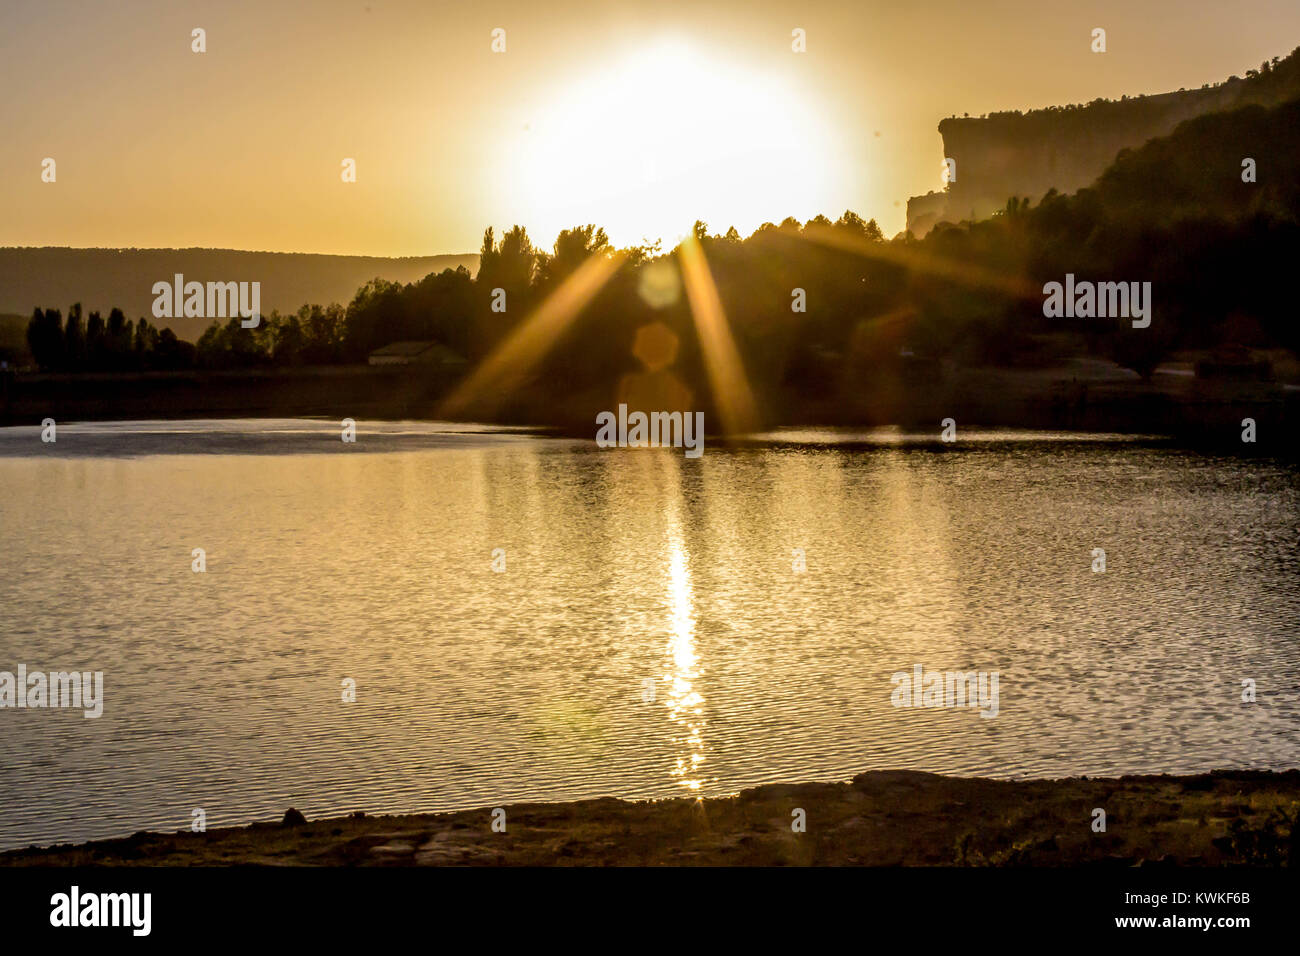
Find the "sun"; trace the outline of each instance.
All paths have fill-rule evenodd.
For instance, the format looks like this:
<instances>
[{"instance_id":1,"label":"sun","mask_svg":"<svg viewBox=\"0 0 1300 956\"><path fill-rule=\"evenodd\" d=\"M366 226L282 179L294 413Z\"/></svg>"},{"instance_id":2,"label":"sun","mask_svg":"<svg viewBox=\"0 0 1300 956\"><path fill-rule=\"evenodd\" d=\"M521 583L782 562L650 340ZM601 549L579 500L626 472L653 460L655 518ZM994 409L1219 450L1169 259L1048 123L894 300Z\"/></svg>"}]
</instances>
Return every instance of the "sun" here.
<instances>
[{"instance_id":1,"label":"sun","mask_svg":"<svg viewBox=\"0 0 1300 956\"><path fill-rule=\"evenodd\" d=\"M659 42L622 57L564 86L540 91L521 124L508 134L497 179L504 203L543 245L562 228L590 222L603 226L617 245L660 239L670 247L701 218L716 232L734 225L744 236L763 222L830 212L844 189L835 142L817 101L800 93L796 78L750 69L703 53L698 46L675 40Z\"/></svg>"}]
</instances>

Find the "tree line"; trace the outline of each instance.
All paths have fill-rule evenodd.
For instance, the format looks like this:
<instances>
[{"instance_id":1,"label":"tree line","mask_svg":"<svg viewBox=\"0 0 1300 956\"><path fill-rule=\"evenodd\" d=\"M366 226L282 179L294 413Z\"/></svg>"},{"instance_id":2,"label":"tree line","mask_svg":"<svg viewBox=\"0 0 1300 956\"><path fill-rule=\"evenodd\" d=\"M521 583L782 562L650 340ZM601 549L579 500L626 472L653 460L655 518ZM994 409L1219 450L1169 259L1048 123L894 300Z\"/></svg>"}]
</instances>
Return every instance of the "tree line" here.
<instances>
[{"instance_id":1,"label":"tree line","mask_svg":"<svg viewBox=\"0 0 1300 956\"><path fill-rule=\"evenodd\" d=\"M839 217L766 223L744 239L733 227L720 235L700 221L693 228L754 389L834 396L855 390L883 365L908 352L970 364L1016 364L1031 358L1043 336L1066 332L1082 338L1081 348L1147 375L1176 348L1207 348L1230 338L1252 346L1300 347L1288 277L1300 243L1300 107L1298 100L1270 110L1259 106L1199 117L1136 150L1125 150L1094 185L1070 196L1010 197L1003 211L988 220L939 225L921 241L906 233L887 241L877 224L848 210ZM245 330L237 319L214 324L192 345L142 319L132 323L117 309L83 319L81 309L35 311L27 331L31 350L41 368L78 371L266 367L364 362L373 350L400 340L437 340L476 364L591 256L618 256L618 267L533 370L539 388L567 394L587 389L607 394L610 383L639 368L633 346L637 331L652 321L667 325L679 343L673 372L700 396L709 388L677 251L645 246L615 250L601 227L589 224L562 231L549 251L537 247L522 226L484 232L479 271L445 270L408 284L372 279L347 304L305 305L293 314L265 316L258 327ZM1041 287L1069 272L1084 280L1153 282L1154 316L1150 329L1132 329L1126 321L1048 319L1043 316ZM1243 154L1258 162L1258 181L1242 176Z\"/></svg>"}]
</instances>

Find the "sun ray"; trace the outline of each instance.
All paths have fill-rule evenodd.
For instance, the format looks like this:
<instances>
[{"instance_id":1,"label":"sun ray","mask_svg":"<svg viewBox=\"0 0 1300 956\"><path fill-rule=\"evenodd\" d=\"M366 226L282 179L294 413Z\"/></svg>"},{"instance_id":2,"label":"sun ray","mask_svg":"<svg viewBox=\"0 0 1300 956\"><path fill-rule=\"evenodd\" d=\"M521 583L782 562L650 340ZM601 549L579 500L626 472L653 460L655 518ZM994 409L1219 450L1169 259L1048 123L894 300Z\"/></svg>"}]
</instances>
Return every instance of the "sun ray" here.
<instances>
[{"instance_id":1,"label":"sun ray","mask_svg":"<svg viewBox=\"0 0 1300 956\"><path fill-rule=\"evenodd\" d=\"M809 224L797 237L860 255L864 257L902 266L930 275L968 285L1002 292L1015 297L1028 299L1041 298L1041 290L1025 279L950 260L912 248L867 239L849 234L832 226Z\"/></svg>"},{"instance_id":2,"label":"sun ray","mask_svg":"<svg viewBox=\"0 0 1300 956\"><path fill-rule=\"evenodd\" d=\"M753 431L757 424L756 404L712 275L699 241L692 236L684 239L678 248L685 288L704 359L715 406L722 420L724 435L739 435Z\"/></svg>"},{"instance_id":3,"label":"sun ray","mask_svg":"<svg viewBox=\"0 0 1300 956\"><path fill-rule=\"evenodd\" d=\"M620 253L592 255L520 323L440 405L438 415L452 419L472 408L480 412L496 407L525 381L529 373L548 353L565 330L618 269L623 259Z\"/></svg>"}]
</instances>

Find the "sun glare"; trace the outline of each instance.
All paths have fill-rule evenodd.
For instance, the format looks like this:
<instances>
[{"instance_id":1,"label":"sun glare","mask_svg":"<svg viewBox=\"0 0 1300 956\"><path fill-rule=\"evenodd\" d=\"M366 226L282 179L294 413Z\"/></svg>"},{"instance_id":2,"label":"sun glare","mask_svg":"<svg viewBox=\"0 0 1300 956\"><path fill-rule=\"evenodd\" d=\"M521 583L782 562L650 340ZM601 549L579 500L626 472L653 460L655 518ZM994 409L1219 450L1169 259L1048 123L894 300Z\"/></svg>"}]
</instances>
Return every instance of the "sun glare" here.
<instances>
[{"instance_id":1,"label":"sun glare","mask_svg":"<svg viewBox=\"0 0 1300 956\"><path fill-rule=\"evenodd\" d=\"M662 42L615 61L563 88L539 91L524 120L511 131L498 181L512 211L544 245L562 228L591 221L605 227L616 245L662 238L669 246L687 233L696 219L704 219L715 232L734 225L745 235L766 220L778 221L789 215L805 218L831 209L839 186L836 171L839 156L817 102L799 91L797 81L736 66L681 42Z\"/></svg>"}]
</instances>

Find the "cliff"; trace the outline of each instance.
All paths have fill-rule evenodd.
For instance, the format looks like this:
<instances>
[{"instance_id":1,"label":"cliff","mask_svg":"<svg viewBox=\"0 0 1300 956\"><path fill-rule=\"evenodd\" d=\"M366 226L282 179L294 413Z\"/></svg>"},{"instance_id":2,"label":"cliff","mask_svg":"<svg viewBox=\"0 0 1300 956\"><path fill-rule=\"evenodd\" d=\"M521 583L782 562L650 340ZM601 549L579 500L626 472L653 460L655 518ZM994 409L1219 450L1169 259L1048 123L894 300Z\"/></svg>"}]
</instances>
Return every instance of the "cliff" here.
<instances>
[{"instance_id":1,"label":"cliff","mask_svg":"<svg viewBox=\"0 0 1300 956\"><path fill-rule=\"evenodd\" d=\"M1299 48L1288 57L1247 72L1245 80L1234 76L1221 84L1188 90L1035 110L992 113L983 117L949 117L939 124L945 156L956 161L956 176L945 192L910 199L908 205L908 228L919 237L939 222L987 218L1014 196L1038 201L1050 188L1068 194L1091 184L1112 163L1121 149L1139 147L1151 139L1169 134L1182 122L1206 114L1230 110L1252 104L1274 106L1300 96L1300 52Z\"/></svg>"}]
</instances>

